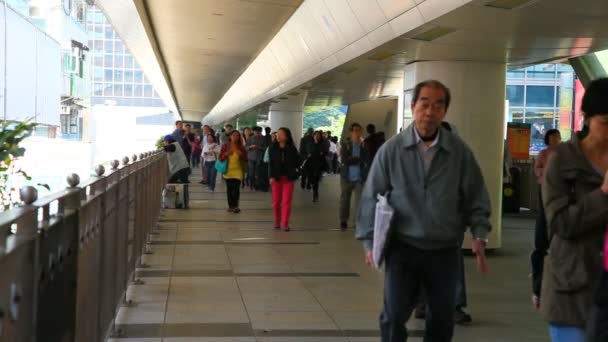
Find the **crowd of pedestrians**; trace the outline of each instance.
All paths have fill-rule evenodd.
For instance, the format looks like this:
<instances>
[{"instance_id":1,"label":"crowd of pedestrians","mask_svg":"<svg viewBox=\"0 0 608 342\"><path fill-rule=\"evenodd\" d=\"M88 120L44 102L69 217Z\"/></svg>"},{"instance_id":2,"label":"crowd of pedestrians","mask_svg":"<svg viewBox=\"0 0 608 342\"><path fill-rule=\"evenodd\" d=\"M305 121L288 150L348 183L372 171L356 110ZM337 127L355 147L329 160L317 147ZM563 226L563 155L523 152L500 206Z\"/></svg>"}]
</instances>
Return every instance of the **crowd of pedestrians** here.
<instances>
[{"instance_id":1,"label":"crowd of pedestrians","mask_svg":"<svg viewBox=\"0 0 608 342\"><path fill-rule=\"evenodd\" d=\"M178 120L174 133L164 137L164 148L167 153L172 182L187 183L192 169L201 168L203 182L211 193L215 191L217 174L226 185L229 212L240 213L239 199L242 188L252 191L271 192L274 229L289 232L294 190L298 181L302 191L311 191L313 204L319 202L324 176L339 173L340 187L338 221L341 230L347 230L351 217L351 207L357 207L355 237L362 242L366 262L372 266L377 195L384 195L394 210L389 238L384 255L385 278L384 304L379 321L382 342L407 341L406 323L413 312L415 317L426 320L425 341L451 341L455 324L470 324L473 318L464 311L467 302L464 274L464 261L461 249L467 229L472 237L471 249L477 258L477 270L482 273L488 272L485 250L489 232L491 207L482 172L472 151L458 135L454 127L445 121L451 101L451 91L439 81L425 81L415 87L410 105L415 121L389 140L370 123L365 129L358 123L349 124L346 135L340 142L332 133L308 128L297 147L291 131L284 126L273 133L269 128L252 127L240 131L227 124L217 135L208 125L200 133ZM583 98L584 128L569 141L562 142L559 130L549 130L545 136L546 149L540 153L535 163L540 203L531 258L532 272L532 303L547 321L552 342L608 341L608 78L591 82Z\"/></svg>"}]
</instances>

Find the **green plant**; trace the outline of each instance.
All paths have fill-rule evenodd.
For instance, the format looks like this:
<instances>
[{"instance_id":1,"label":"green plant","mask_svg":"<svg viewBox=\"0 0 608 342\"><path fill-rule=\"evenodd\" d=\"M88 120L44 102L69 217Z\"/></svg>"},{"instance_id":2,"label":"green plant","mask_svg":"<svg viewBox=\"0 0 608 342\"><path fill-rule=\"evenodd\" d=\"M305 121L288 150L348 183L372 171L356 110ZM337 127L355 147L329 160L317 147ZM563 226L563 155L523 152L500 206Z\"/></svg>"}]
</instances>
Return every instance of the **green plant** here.
<instances>
[{"instance_id":1,"label":"green plant","mask_svg":"<svg viewBox=\"0 0 608 342\"><path fill-rule=\"evenodd\" d=\"M163 148L164 144L163 146L164 135L162 136L156 141L155 146L158 150L159 149Z\"/></svg>"},{"instance_id":2,"label":"green plant","mask_svg":"<svg viewBox=\"0 0 608 342\"><path fill-rule=\"evenodd\" d=\"M28 121L22 122L17 122L0 120L0 208L5 211L19 203L17 194L19 181L23 179L31 182L31 177L14 162L25 154L25 148L19 146L22 141L30 136L37 124ZM48 184L36 184L45 188L49 190Z\"/></svg>"}]
</instances>

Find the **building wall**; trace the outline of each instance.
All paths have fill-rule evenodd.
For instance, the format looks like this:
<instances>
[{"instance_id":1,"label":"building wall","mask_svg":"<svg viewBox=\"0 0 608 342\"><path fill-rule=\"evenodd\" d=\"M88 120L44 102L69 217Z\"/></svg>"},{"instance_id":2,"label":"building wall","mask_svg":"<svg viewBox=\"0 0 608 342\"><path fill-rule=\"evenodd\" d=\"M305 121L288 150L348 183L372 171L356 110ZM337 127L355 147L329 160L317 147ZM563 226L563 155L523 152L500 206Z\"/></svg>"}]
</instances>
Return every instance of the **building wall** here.
<instances>
[{"instance_id":1,"label":"building wall","mask_svg":"<svg viewBox=\"0 0 608 342\"><path fill-rule=\"evenodd\" d=\"M387 139L397 134L397 110L398 100L396 99L383 99L367 101L358 103L350 104L347 113L343 131L342 138L349 136L350 125L355 122L359 123L363 129L363 136L367 135L365 129L368 124L375 124L377 132L384 132Z\"/></svg>"},{"instance_id":2,"label":"building wall","mask_svg":"<svg viewBox=\"0 0 608 342\"><path fill-rule=\"evenodd\" d=\"M102 11L95 7L89 7L87 19L87 29L89 33L89 43L93 56L93 61L91 70L93 94L92 101L93 105L102 104L113 104L119 106L160 107L166 107L139 65L131 54L106 18Z\"/></svg>"},{"instance_id":3,"label":"building wall","mask_svg":"<svg viewBox=\"0 0 608 342\"><path fill-rule=\"evenodd\" d=\"M29 119L42 124L59 125L61 78L61 48L59 43L41 31L27 19L9 7L5 11L0 8L0 22L6 20L7 30L5 31L4 25L0 25L0 82L2 90L0 104L0 115L3 119L23 121Z\"/></svg>"}]
</instances>

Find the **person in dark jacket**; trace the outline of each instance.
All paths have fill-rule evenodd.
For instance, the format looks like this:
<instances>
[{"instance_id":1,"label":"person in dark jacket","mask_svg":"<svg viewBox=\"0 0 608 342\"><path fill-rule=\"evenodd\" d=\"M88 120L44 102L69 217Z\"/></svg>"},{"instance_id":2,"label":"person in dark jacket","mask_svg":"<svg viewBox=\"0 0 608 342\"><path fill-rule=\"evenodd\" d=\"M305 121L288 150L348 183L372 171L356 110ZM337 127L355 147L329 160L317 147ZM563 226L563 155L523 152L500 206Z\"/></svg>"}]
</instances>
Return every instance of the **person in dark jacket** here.
<instances>
[{"instance_id":1,"label":"person in dark jacket","mask_svg":"<svg viewBox=\"0 0 608 342\"><path fill-rule=\"evenodd\" d=\"M314 141L313 134L314 136L314 128L309 128L300 142L299 150L302 160L305 161L307 160L310 148ZM301 181L301 188L311 190L311 184L308 178L308 173L309 175L308 169L306 164L302 170Z\"/></svg>"},{"instance_id":2,"label":"person in dark jacket","mask_svg":"<svg viewBox=\"0 0 608 342\"><path fill-rule=\"evenodd\" d=\"M327 152L326 145L323 139L321 131L316 131L313 136L313 142L309 147L306 165L308 179L313 191L313 202L319 202L319 185L322 174L326 168L326 156Z\"/></svg>"},{"instance_id":3,"label":"person in dark jacket","mask_svg":"<svg viewBox=\"0 0 608 342\"><path fill-rule=\"evenodd\" d=\"M587 324L593 321L591 315L594 292L602 274L602 244L608 221L608 174L608 88L608 78L591 81L583 98L581 107L585 121L583 130L568 142L558 145L555 149L544 173L544 181L542 185L542 196L548 223L549 243L549 252L545 259L542 280L540 310L548 324L553 342L584 342Z\"/></svg>"},{"instance_id":4,"label":"person in dark jacket","mask_svg":"<svg viewBox=\"0 0 608 342\"><path fill-rule=\"evenodd\" d=\"M342 231L346 230L350 214L351 202L353 192L359 197L362 190L362 186L365 182L371 163L369 156L369 152L366 147L362 142L361 136L362 126L357 123L353 123L350 128L351 134L350 139L343 143L340 149L340 154L342 166L341 173L340 221L340 227ZM354 202L358 203L358 199Z\"/></svg>"},{"instance_id":5,"label":"person in dark jacket","mask_svg":"<svg viewBox=\"0 0 608 342\"><path fill-rule=\"evenodd\" d=\"M269 176L272 188L272 204L274 216L274 229L282 229L289 232L289 220L291 212L293 194L295 183L298 177L300 162L300 156L295 146L291 132L288 128L283 127L278 130L277 137L277 141L270 146L269 151Z\"/></svg>"},{"instance_id":6,"label":"person in dark jacket","mask_svg":"<svg viewBox=\"0 0 608 342\"><path fill-rule=\"evenodd\" d=\"M376 132L376 127L372 124L368 124L366 128L368 135L365 139L364 143L368 151L370 160L372 161L376 153L385 141L384 133L380 132Z\"/></svg>"}]
</instances>

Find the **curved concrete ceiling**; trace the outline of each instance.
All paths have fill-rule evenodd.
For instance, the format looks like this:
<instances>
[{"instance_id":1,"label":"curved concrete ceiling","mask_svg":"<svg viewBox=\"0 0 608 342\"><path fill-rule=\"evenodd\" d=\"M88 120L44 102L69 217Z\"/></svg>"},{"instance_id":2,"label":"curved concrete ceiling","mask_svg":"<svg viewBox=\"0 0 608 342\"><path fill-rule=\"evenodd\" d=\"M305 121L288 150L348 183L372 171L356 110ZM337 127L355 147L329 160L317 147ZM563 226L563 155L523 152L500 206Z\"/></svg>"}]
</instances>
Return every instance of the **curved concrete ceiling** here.
<instances>
[{"instance_id":1,"label":"curved concrete ceiling","mask_svg":"<svg viewBox=\"0 0 608 342\"><path fill-rule=\"evenodd\" d=\"M608 36L604 35L604 19L608 14L608 0L579 0L576 5L567 0L306 0L295 10L300 1L281 0L237 1L135 0L142 22L149 22L148 37L155 46L156 57L184 118L218 124L245 113L261 112L272 101L303 89L308 91L307 105L329 105L351 103L384 96L398 95L401 91L404 65L419 60L467 60L490 61L520 65L562 59L608 48ZM123 36L132 28L121 18L117 31ZM115 17L124 18L102 6L116 27ZM101 3L126 1L118 0L97 0ZM516 8L500 8L514 4L522 5ZM136 50L140 43L126 45ZM234 23L221 19L234 18Z\"/></svg>"},{"instance_id":2,"label":"curved concrete ceiling","mask_svg":"<svg viewBox=\"0 0 608 342\"><path fill-rule=\"evenodd\" d=\"M104 0L97 0L97 4L106 14L118 33L125 42L146 73L158 74L158 65L163 71L164 79L156 82L150 77L156 87L168 87L180 113L185 120L198 121L214 107L219 100L299 6L302 0ZM143 49L141 40L148 39L154 53L149 49ZM137 29L140 21L145 30ZM141 31L136 36L133 31Z\"/></svg>"}]
</instances>

